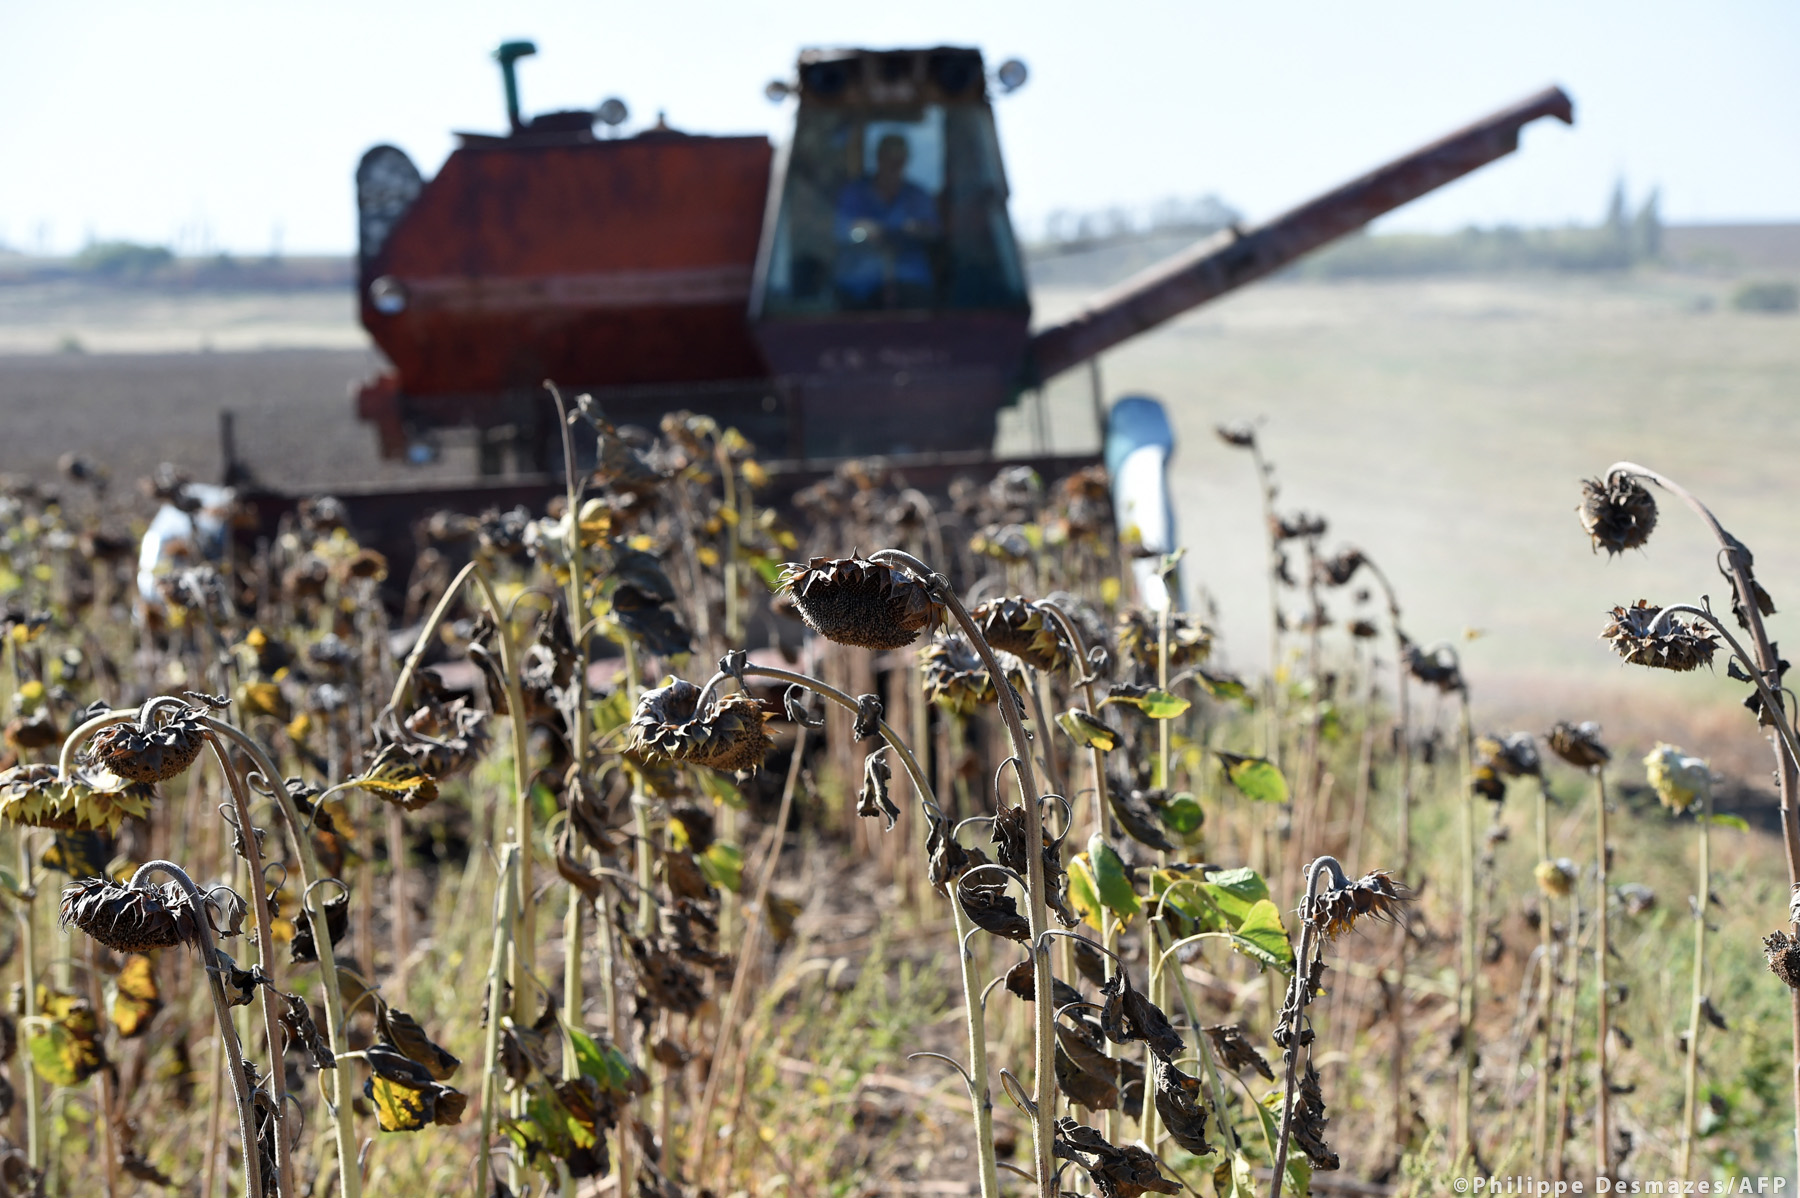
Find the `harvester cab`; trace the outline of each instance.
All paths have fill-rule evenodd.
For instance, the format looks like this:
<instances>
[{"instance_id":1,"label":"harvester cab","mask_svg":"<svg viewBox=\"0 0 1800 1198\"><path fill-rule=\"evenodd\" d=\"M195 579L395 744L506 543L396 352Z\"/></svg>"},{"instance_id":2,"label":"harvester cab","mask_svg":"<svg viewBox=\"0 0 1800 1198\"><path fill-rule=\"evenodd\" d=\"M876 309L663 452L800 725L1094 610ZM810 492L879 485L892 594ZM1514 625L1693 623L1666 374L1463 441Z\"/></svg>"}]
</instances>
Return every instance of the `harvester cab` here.
<instances>
[{"instance_id":1,"label":"harvester cab","mask_svg":"<svg viewBox=\"0 0 1800 1198\"><path fill-rule=\"evenodd\" d=\"M776 86L798 96L793 136L776 161L749 311L757 344L782 387L790 421L789 440L804 458L985 449L993 441L995 413L1016 396L1031 310L1024 272L1007 208L1007 189L984 62L976 50L943 47L902 51L812 50L800 56L796 83ZM1008 77L1022 76L1022 65L1009 64Z\"/></svg>"}]
</instances>

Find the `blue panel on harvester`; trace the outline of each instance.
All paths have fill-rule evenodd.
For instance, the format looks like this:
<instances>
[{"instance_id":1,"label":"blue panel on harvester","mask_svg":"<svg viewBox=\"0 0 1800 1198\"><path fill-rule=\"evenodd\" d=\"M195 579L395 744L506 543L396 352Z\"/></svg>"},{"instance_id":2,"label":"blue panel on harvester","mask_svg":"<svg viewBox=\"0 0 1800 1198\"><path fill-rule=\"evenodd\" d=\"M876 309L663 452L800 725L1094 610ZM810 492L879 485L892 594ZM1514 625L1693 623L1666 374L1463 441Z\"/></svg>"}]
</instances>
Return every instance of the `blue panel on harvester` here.
<instances>
[{"instance_id":1,"label":"blue panel on harvester","mask_svg":"<svg viewBox=\"0 0 1800 1198\"><path fill-rule=\"evenodd\" d=\"M1120 398L1109 410L1104 456L1112 487L1116 522L1121 535L1140 542L1146 555L1133 560L1132 567L1141 599L1153 610L1161 610L1173 601L1179 607L1179 592L1171 596L1158 574L1159 557L1175 550L1175 521L1168 488L1167 465L1175 447L1175 438L1162 403L1148 396L1134 395Z\"/></svg>"}]
</instances>

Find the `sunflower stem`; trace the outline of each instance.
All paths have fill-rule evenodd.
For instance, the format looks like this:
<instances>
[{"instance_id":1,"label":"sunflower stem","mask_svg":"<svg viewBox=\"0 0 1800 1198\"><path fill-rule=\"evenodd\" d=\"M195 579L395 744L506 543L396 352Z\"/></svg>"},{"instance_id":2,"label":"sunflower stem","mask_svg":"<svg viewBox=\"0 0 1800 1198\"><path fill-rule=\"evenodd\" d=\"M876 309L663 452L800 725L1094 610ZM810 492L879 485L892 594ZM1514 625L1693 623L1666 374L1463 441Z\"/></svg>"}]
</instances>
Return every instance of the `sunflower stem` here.
<instances>
[{"instance_id":1,"label":"sunflower stem","mask_svg":"<svg viewBox=\"0 0 1800 1198\"><path fill-rule=\"evenodd\" d=\"M1684 1075L1684 1110L1677 1166L1677 1177L1683 1179L1691 1177L1692 1150L1695 1136L1698 1093L1698 1043L1703 1015L1707 921L1707 912L1710 900L1710 825L1712 821L1712 789L1708 787L1702 791L1702 810L1699 821L1698 886L1694 915L1695 939L1691 985L1690 1012Z\"/></svg>"},{"instance_id":2,"label":"sunflower stem","mask_svg":"<svg viewBox=\"0 0 1800 1198\"><path fill-rule=\"evenodd\" d=\"M1540 944L1536 1088L1533 1131L1533 1165L1538 1176L1546 1176L1549 1119L1552 1004L1554 972L1553 919L1546 896L1540 907L1539 926ZM1550 861L1548 798L1547 786L1541 771L1538 776L1537 817L1537 845L1539 862Z\"/></svg>"},{"instance_id":3,"label":"sunflower stem","mask_svg":"<svg viewBox=\"0 0 1800 1198\"><path fill-rule=\"evenodd\" d=\"M1606 474L1622 473L1647 479L1676 494L1709 527L1726 562L1720 569L1730 577L1738 599L1738 610L1754 644L1757 668L1752 670L1770 718L1779 731L1788 751L1775 750L1784 846L1790 891L1800 886L1800 753L1796 749L1786 710L1779 696L1769 696L1765 678L1772 677L1780 682L1781 660L1765 629L1748 548L1726 531L1706 505L1671 478L1630 461L1614 462ZM1795 1116L1794 1141L1796 1157L1800 1159L1800 991L1791 991L1790 1002L1792 1063L1791 1084ZM1800 937L1800 921L1789 919L1792 933Z\"/></svg>"},{"instance_id":4,"label":"sunflower stem","mask_svg":"<svg viewBox=\"0 0 1800 1198\"><path fill-rule=\"evenodd\" d=\"M1310 1002L1310 965L1314 933L1311 909L1318 879L1326 861L1336 866L1334 859L1321 857L1308 866L1305 874L1303 898L1299 908L1301 923L1301 941L1296 957L1285 1008L1293 1012L1293 1022L1289 1029L1289 1044L1284 1050L1284 1076L1283 1105L1277 1146L1274 1154L1270 1198L1280 1198L1284 1184L1291 1134L1298 1058L1301 1051L1306 1007Z\"/></svg>"},{"instance_id":5,"label":"sunflower stem","mask_svg":"<svg viewBox=\"0 0 1800 1198\"><path fill-rule=\"evenodd\" d=\"M1460 793L1458 799L1461 851L1460 892L1461 951L1458 981L1458 1019L1459 1039L1457 1093L1457 1159L1472 1162L1476 1155L1476 1138L1473 1124L1475 1047L1474 1026L1479 976L1479 954L1477 942L1475 821L1474 814L1475 795L1470 785L1472 777L1472 731L1468 691L1466 685L1460 691L1459 719Z\"/></svg>"},{"instance_id":6,"label":"sunflower stem","mask_svg":"<svg viewBox=\"0 0 1800 1198\"><path fill-rule=\"evenodd\" d=\"M1031 762L1030 744L1012 687L985 638L948 581L912 555L890 549L871 554L869 561L898 565L913 573L953 615L993 679L998 706L1013 748L1021 803L1024 810L1029 922L1035 991L1041 998L1034 1005L1034 1135L1035 1181L1040 1198L1053 1198L1055 1187L1053 1145L1056 1084L1054 1073L1054 1004L1042 998L1053 993L1048 941L1044 935L1049 929L1043 846L1042 814Z\"/></svg>"},{"instance_id":7,"label":"sunflower stem","mask_svg":"<svg viewBox=\"0 0 1800 1198\"><path fill-rule=\"evenodd\" d=\"M497 911L489 968L486 975L488 1012L484 1050L484 1063L481 1087L481 1130L477 1159L477 1194L484 1196L491 1194L491 1148L496 1107L506 966L509 955L508 935L513 926L517 893L514 875L520 854L520 845L506 844L501 847L499 875L496 883Z\"/></svg>"},{"instance_id":8,"label":"sunflower stem","mask_svg":"<svg viewBox=\"0 0 1800 1198\"><path fill-rule=\"evenodd\" d=\"M291 1157L282 1127L286 1114L286 1092L283 1037L277 993L272 917L263 879L263 859L251 817L245 785L217 734L207 733L207 742L227 783L238 823L238 836L251 878L252 910L256 926L258 958L270 982L259 990L270 1064L269 1079L274 1108L277 1198L294 1194Z\"/></svg>"},{"instance_id":9,"label":"sunflower stem","mask_svg":"<svg viewBox=\"0 0 1800 1198\"><path fill-rule=\"evenodd\" d=\"M35 951L35 893L29 829L22 827L17 830L19 871L23 893L30 896L22 902L18 914L20 941L23 1016L29 1018L37 1015L37 975ZM16 1067L22 1072L25 1111L27 1160L33 1170L42 1170L42 1146L40 1130L37 1075L21 1040Z\"/></svg>"},{"instance_id":10,"label":"sunflower stem","mask_svg":"<svg viewBox=\"0 0 1800 1198\"><path fill-rule=\"evenodd\" d=\"M227 1068L236 1101L247 1198L262 1198L260 1147L255 1126L254 1103L239 1040L226 998L217 961L218 951L206 909L206 900L190 877L180 866L165 860L152 860L140 866L128 884L133 888L140 888L148 874L160 872L172 877L183 889L195 914L196 948L201 952L222 1044L226 1053ZM278 1069L281 1064L277 1061L271 1064Z\"/></svg>"},{"instance_id":11,"label":"sunflower stem","mask_svg":"<svg viewBox=\"0 0 1800 1198\"><path fill-rule=\"evenodd\" d=\"M1608 1062L1608 1047L1610 1016L1610 997L1607 971L1609 947L1606 789L1602 767L1596 766L1591 770L1595 783L1595 819L1597 894L1595 955L1597 1023L1596 1030L1596 1113L1594 1126L1596 1171L1598 1177L1611 1177L1610 1132L1610 1074Z\"/></svg>"},{"instance_id":12,"label":"sunflower stem","mask_svg":"<svg viewBox=\"0 0 1800 1198\"><path fill-rule=\"evenodd\" d=\"M250 757L285 824L300 865L303 906L313 929L325 999L328 1041L334 1058L349 1051L335 952L323 903L313 899L315 885L330 878L321 871L308 826L302 822L270 756L254 738L229 723L202 716L201 722L209 731L232 741ZM354 1124L353 1093L349 1069L333 1069L328 1104L333 1118L338 1160L339 1198L361 1198L361 1175Z\"/></svg>"}]
</instances>

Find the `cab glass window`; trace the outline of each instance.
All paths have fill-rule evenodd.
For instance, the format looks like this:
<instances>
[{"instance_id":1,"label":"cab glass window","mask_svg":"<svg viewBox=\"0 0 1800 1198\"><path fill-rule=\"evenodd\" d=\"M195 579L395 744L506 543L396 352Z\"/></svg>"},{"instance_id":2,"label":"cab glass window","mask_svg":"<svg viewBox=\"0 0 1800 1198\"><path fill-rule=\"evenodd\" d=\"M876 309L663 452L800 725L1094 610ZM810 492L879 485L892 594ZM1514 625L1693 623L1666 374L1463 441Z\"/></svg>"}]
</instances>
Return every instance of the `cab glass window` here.
<instances>
[{"instance_id":1,"label":"cab glass window","mask_svg":"<svg viewBox=\"0 0 1800 1198\"><path fill-rule=\"evenodd\" d=\"M766 276L762 308L766 315L957 309L1015 309L1027 306L1025 287L1006 209L1006 191L990 109L980 104L928 104L907 111L803 104L797 119Z\"/></svg>"}]
</instances>

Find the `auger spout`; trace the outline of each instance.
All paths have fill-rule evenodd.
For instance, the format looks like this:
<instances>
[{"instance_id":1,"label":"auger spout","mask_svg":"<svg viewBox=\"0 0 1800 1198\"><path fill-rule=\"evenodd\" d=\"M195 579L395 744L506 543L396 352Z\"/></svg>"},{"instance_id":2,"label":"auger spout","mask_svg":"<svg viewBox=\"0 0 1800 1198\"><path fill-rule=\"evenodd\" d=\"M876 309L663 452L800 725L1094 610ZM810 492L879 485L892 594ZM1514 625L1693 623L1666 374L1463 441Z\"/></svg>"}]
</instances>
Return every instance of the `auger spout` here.
<instances>
[{"instance_id":1,"label":"auger spout","mask_svg":"<svg viewBox=\"0 0 1800 1198\"><path fill-rule=\"evenodd\" d=\"M1027 383L1035 386L1191 309L1264 276L1399 207L1516 150L1522 126L1547 115L1573 125L1573 102L1563 90L1553 86L1248 230L1227 229L1138 274L1098 297L1069 320L1034 333L1029 344Z\"/></svg>"}]
</instances>

